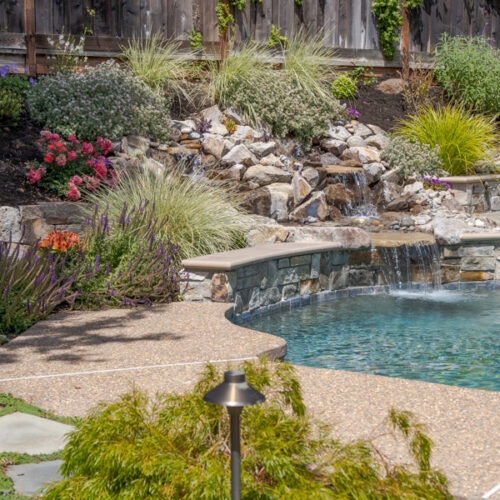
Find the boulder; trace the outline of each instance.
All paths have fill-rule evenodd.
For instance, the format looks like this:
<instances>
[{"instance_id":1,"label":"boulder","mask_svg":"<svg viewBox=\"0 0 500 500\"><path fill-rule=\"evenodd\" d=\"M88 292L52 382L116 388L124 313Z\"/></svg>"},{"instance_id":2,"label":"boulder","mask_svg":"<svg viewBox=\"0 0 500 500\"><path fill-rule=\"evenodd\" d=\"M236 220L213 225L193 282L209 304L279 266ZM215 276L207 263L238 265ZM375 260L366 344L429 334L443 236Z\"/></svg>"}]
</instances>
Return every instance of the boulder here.
<instances>
[{"instance_id":1,"label":"boulder","mask_svg":"<svg viewBox=\"0 0 500 500\"><path fill-rule=\"evenodd\" d=\"M402 192L402 187L397 184L390 182L386 182L384 181L377 184L375 189L373 193L373 197L375 204L379 207L385 207L389 203L394 200L400 197Z\"/></svg>"},{"instance_id":2,"label":"boulder","mask_svg":"<svg viewBox=\"0 0 500 500\"><path fill-rule=\"evenodd\" d=\"M290 183L292 179L292 174L276 167L257 164L250 167L245 173L243 179L247 182L255 182L260 186L264 186L273 183Z\"/></svg>"},{"instance_id":3,"label":"boulder","mask_svg":"<svg viewBox=\"0 0 500 500\"><path fill-rule=\"evenodd\" d=\"M377 148L377 149L382 150L391 142L387 136L381 134L377 134L369 137L365 140L366 144L366 145Z\"/></svg>"},{"instance_id":4,"label":"boulder","mask_svg":"<svg viewBox=\"0 0 500 500\"><path fill-rule=\"evenodd\" d=\"M329 241L338 242L342 248L348 249L371 248L371 240L368 233L360 228L350 227L317 227L307 226L305 227L288 227L290 233L287 241L291 242L296 241L310 240L317 241Z\"/></svg>"},{"instance_id":5,"label":"boulder","mask_svg":"<svg viewBox=\"0 0 500 500\"><path fill-rule=\"evenodd\" d=\"M227 165L242 164L248 166L257 164L258 162L257 158L251 153L245 145L241 144L234 147L226 154L222 158L222 162Z\"/></svg>"},{"instance_id":6,"label":"boulder","mask_svg":"<svg viewBox=\"0 0 500 500\"><path fill-rule=\"evenodd\" d=\"M305 168L302 172L303 177L313 189L317 187L320 181L320 175L317 169L311 167L307 167L309 168Z\"/></svg>"},{"instance_id":7,"label":"boulder","mask_svg":"<svg viewBox=\"0 0 500 500\"><path fill-rule=\"evenodd\" d=\"M235 132L231 136L231 140L236 144L247 143L251 143L255 141L260 135L252 128L248 126L242 125L237 125Z\"/></svg>"},{"instance_id":8,"label":"boulder","mask_svg":"<svg viewBox=\"0 0 500 500\"><path fill-rule=\"evenodd\" d=\"M346 142L348 147L350 148L357 147L365 147L367 144L363 138L358 135L354 135L349 138L348 138Z\"/></svg>"},{"instance_id":9,"label":"boulder","mask_svg":"<svg viewBox=\"0 0 500 500\"><path fill-rule=\"evenodd\" d=\"M123 138L121 144L121 150L128 154L132 154L137 151L140 151L145 154L149 150L150 146L150 139L142 136L136 136L128 136Z\"/></svg>"},{"instance_id":10,"label":"boulder","mask_svg":"<svg viewBox=\"0 0 500 500\"><path fill-rule=\"evenodd\" d=\"M268 224L258 226L249 230L245 235L247 243L249 247L267 243L286 242L289 232L287 228L281 225L275 223L274 225Z\"/></svg>"},{"instance_id":11,"label":"boulder","mask_svg":"<svg viewBox=\"0 0 500 500\"><path fill-rule=\"evenodd\" d=\"M442 244L455 245L460 244L461 240L461 235L466 232L470 232L472 230L465 221L459 219L441 218L434 218L433 224L434 236L438 243Z\"/></svg>"},{"instance_id":12,"label":"boulder","mask_svg":"<svg viewBox=\"0 0 500 500\"><path fill-rule=\"evenodd\" d=\"M246 170L245 166L241 164L236 164L234 165L228 169L228 178L239 181L241 180Z\"/></svg>"},{"instance_id":13,"label":"boulder","mask_svg":"<svg viewBox=\"0 0 500 500\"><path fill-rule=\"evenodd\" d=\"M21 238L22 234L21 218L20 213L18 208L6 206L2 206L0 209L0 241L9 241L10 234L12 234L12 242L19 242Z\"/></svg>"},{"instance_id":14,"label":"boulder","mask_svg":"<svg viewBox=\"0 0 500 500\"><path fill-rule=\"evenodd\" d=\"M241 205L243 209L250 213L262 216L269 217L271 209L271 194L269 190L265 188L257 188L247 192L241 194Z\"/></svg>"},{"instance_id":15,"label":"boulder","mask_svg":"<svg viewBox=\"0 0 500 500\"><path fill-rule=\"evenodd\" d=\"M277 146L276 142L272 141L267 142L259 142L253 143L248 146L249 150L259 158L264 157L272 153L276 150Z\"/></svg>"},{"instance_id":16,"label":"boulder","mask_svg":"<svg viewBox=\"0 0 500 500\"><path fill-rule=\"evenodd\" d=\"M361 123L357 123L354 127L354 135L359 136L364 139L365 138L372 135L372 130L371 130L365 125Z\"/></svg>"},{"instance_id":17,"label":"boulder","mask_svg":"<svg viewBox=\"0 0 500 500\"><path fill-rule=\"evenodd\" d=\"M372 163L380 163L381 159L380 156L380 152L376 148L368 147L355 147L347 149L343 152L342 158L347 160L351 159L356 160L363 164Z\"/></svg>"},{"instance_id":18,"label":"boulder","mask_svg":"<svg viewBox=\"0 0 500 500\"><path fill-rule=\"evenodd\" d=\"M338 163L339 159L332 153L328 152L320 155L319 159L322 166L330 165L334 165Z\"/></svg>"},{"instance_id":19,"label":"boulder","mask_svg":"<svg viewBox=\"0 0 500 500\"><path fill-rule=\"evenodd\" d=\"M406 185L403 190L403 194L408 194L410 195L415 194L424 189L423 184L421 181L416 181L416 182Z\"/></svg>"},{"instance_id":20,"label":"boulder","mask_svg":"<svg viewBox=\"0 0 500 500\"><path fill-rule=\"evenodd\" d=\"M325 189L326 200L328 204L339 207L343 207L349 204L349 194L346 188L343 183L336 183L334 184L329 184Z\"/></svg>"},{"instance_id":21,"label":"boulder","mask_svg":"<svg viewBox=\"0 0 500 500\"><path fill-rule=\"evenodd\" d=\"M342 218L342 214L338 207L332 206L330 206L329 209L329 219L333 221L339 220Z\"/></svg>"},{"instance_id":22,"label":"boulder","mask_svg":"<svg viewBox=\"0 0 500 500\"><path fill-rule=\"evenodd\" d=\"M385 167L380 163L372 163L368 164L362 166L365 173L366 180L368 184L372 184L380 179L382 174L385 172Z\"/></svg>"},{"instance_id":23,"label":"boulder","mask_svg":"<svg viewBox=\"0 0 500 500\"><path fill-rule=\"evenodd\" d=\"M300 222L319 220L325 220L329 214L328 206L326 202L326 198L324 193L320 191L316 193L290 213L289 219L293 221Z\"/></svg>"},{"instance_id":24,"label":"boulder","mask_svg":"<svg viewBox=\"0 0 500 500\"><path fill-rule=\"evenodd\" d=\"M268 155L261 159L259 163L263 165L267 165L274 166L282 168L284 165L280 158L275 155L272 153Z\"/></svg>"},{"instance_id":25,"label":"boulder","mask_svg":"<svg viewBox=\"0 0 500 500\"><path fill-rule=\"evenodd\" d=\"M222 113L216 104L201 111L200 115L204 121L211 121L211 126L209 130L210 133L224 136L228 134L228 132L224 124L224 118Z\"/></svg>"},{"instance_id":26,"label":"boulder","mask_svg":"<svg viewBox=\"0 0 500 500\"><path fill-rule=\"evenodd\" d=\"M273 218L279 222L288 220L288 213L292 203L293 197L292 186L287 183L274 183L267 186L266 187L270 194L270 202L271 200L269 217Z\"/></svg>"},{"instance_id":27,"label":"boulder","mask_svg":"<svg viewBox=\"0 0 500 500\"><path fill-rule=\"evenodd\" d=\"M229 119L234 120L235 124L240 125L244 124L245 120L241 113L240 113L238 109L231 107L224 111L224 115Z\"/></svg>"},{"instance_id":28,"label":"boulder","mask_svg":"<svg viewBox=\"0 0 500 500\"><path fill-rule=\"evenodd\" d=\"M322 148L335 155L340 156L348 147L347 143L343 141L335 139L323 139L320 144Z\"/></svg>"},{"instance_id":29,"label":"boulder","mask_svg":"<svg viewBox=\"0 0 500 500\"><path fill-rule=\"evenodd\" d=\"M297 172L294 174L291 185L292 190L293 194L294 204L296 206L300 204L312 191L313 189L306 179Z\"/></svg>"},{"instance_id":30,"label":"boulder","mask_svg":"<svg viewBox=\"0 0 500 500\"><path fill-rule=\"evenodd\" d=\"M212 155L219 160L222 158L224 151L224 140L220 135L210 134L206 134L205 133L201 142L204 151L207 153Z\"/></svg>"},{"instance_id":31,"label":"boulder","mask_svg":"<svg viewBox=\"0 0 500 500\"><path fill-rule=\"evenodd\" d=\"M387 94L395 94L402 93L404 88L404 81L400 78L391 78L383 81L378 84L376 88L381 92Z\"/></svg>"},{"instance_id":32,"label":"boulder","mask_svg":"<svg viewBox=\"0 0 500 500\"><path fill-rule=\"evenodd\" d=\"M341 126L332 126L334 127L330 127L325 133L324 136L329 138L334 139L345 142L351 135L351 134L345 127Z\"/></svg>"},{"instance_id":33,"label":"boulder","mask_svg":"<svg viewBox=\"0 0 500 500\"><path fill-rule=\"evenodd\" d=\"M385 133L385 131L380 127L376 125L370 124L368 124L367 127L371 130L373 134L378 135L384 135Z\"/></svg>"}]
</instances>

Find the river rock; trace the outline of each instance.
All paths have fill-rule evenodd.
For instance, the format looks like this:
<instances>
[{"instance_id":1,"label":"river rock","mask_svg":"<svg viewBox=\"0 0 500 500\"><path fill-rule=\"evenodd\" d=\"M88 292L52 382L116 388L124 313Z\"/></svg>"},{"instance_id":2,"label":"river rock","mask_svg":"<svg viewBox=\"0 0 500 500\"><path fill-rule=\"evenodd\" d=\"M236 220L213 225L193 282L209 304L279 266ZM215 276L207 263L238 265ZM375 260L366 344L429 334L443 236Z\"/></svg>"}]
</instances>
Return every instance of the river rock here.
<instances>
[{"instance_id":1,"label":"river rock","mask_svg":"<svg viewBox=\"0 0 500 500\"><path fill-rule=\"evenodd\" d=\"M351 138L351 134L345 127L341 126L333 126L335 127L331 127L325 132L324 136L329 138L334 139L345 142L350 136Z\"/></svg>"},{"instance_id":2,"label":"river rock","mask_svg":"<svg viewBox=\"0 0 500 500\"><path fill-rule=\"evenodd\" d=\"M277 144L273 140L268 142L259 142L253 143L248 146L249 150L259 158L264 157L272 153L276 150Z\"/></svg>"},{"instance_id":3,"label":"river rock","mask_svg":"<svg viewBox=\"0 0 500 500\"><path fill-rule=\"evenodd\" d=\"M291 212L289 217L291 221L302 222L313 220L325 220L329 214L328 206L326 202L326 197L322 191L317 192L301 205Z\"/></svg>"},{"instance_id":4,"label":"river rock","mask_svg":"<svg viewBox=\"0 0 500 500\"><path fill-rule=\"evenodd\" d=\"M367 138L365 141L368 146L374 147L380 150L383 150L390 142L389 138L387 136L380 134L376 134L378 135L373 135Z\"/></svg>"},{"instance_id":5,"label":"river rock","mask_svg":"<svg viewBox=\"0 0 500 500\"><path fill-rule=\"evenodd\" d=\"M370 124L368 124L367 127L371 130L374 135L385 135L385 131L380 127L376 125Z\"/></svg>"},{"instance_id":6,"label":"river rock","mask_svg":"<svg viewBox=\"0 0 500 500\"><path fill-rule=\"evenodd\" d=\"M354 135L349 138L348 138L346 142L348 147L350 148L357 147L365 147L367 144L363 138L358 135Z\"/></svg>"},{"instance_id":7,"label":"river rock","mask_svg":"<svg viewBox=\"0 0 500 500\"><path fill-rule=\"evenodd\" d=\"M371 135L372 135L372 131L365 125L361 123L358 122L354 127L354 135L359 136L364 139L365 138Z\"/></svg>"},{"instance_id":8,"label":"river rock","mask_svg":"<svg viewBox=\"0 0 500 500\"><path fill-rule=\"evenodd\" d=\"M342 156L342 159L353 159L358 161L363 164L372 163L376 162L377 163L381 162L380 153L376 148L368 147L353 147L345 150Z\"/></svg>"},{"instance_id":9,"label":"river rock","mask_svg":"<svg viewBox=\"0 0 500 500\"><path fill-rule=\"evenodd\" d=\"M291 187L293 192L294 204L296 206L298 205L311 193L313 189L306 179L297 172L294 175L292 180Z\"/></svg>"},{"instance_id":10,"label":"river rock","mask_svg":"<svg viewBox=\"0 0 500 500\"><path fill-rule=\"evenodd\" d=\"M254 182L261 186L264 186L273 183L290 183L292 179L292 174L276 167L257 164L250 167L245 173L243 179L247 182Z\"/></svg>"},{"instance_id":11,"label":"river rock","mask_svg":"<svg viewBox=\"0 0 500 500\"><path fill-rule=\"evenodd\" d=\"M340 156L348 147L347 143L341 140L335 139L323 139L320 144L322 148L335 155Z\"/></svg>"},{"instance_id":12,"label":"river rock","mask_svg":"<svg viewBox=\"0 0 500 500\"><path fill-rule=\"evenodd\" d=\"M210 133L224 136L228 134L227 129L224 124L224 118L222 113L217 105L215 105L201 111L200 115L204 121L211 121L211 126L209 130Z\"/></svg>"},{"instance_id":13,"label":"river rock","mask_svg":"<svg viewBox=\"0 0 500 500\"><path fill-rule=\"evenodd\" d=\"M204 151L207 153L211 154L216 158L220 160L223 154L224 150L224 140L221 136L205 133L201 143Z\"/></svg>"},{"instance_id":14,"label":"river rock","mask_svg":"<svg viewBox=\"0 0 500 500\"><path fill-rule=\"evenodd\" d=\"M253 155L245 145L241 144L231 149L229 152L222 157L222 162L229 165L240 164L246 165L248 166L257 164L258 162L257 158Z\"/></svg>"}]
</instances>

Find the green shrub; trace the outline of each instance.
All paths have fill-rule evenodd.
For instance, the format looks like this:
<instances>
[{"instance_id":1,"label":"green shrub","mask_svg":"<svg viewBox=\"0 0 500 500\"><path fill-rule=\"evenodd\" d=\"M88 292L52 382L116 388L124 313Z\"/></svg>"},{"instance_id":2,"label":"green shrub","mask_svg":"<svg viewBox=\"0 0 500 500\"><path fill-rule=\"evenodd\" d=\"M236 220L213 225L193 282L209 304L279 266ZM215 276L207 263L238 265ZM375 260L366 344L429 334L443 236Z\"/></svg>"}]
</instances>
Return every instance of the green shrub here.
<instances>
[{"instance_id":1,"label":"green shrub","mask_svg":"<svg viewBox=\"0 0 500 500\"><path fill-rule=\"evenodd\" d=\"M435 62L435 68L434 73L439 84L446 90L449 95L457 98L467 107L471 106L479 111L496 113L500 113L500 50L492 46L485 37L451 37L445 33L437 44L434 52Z\"/></svg>"},{"instance_id":2,"label":"green shrub","mask_svg":"<svg viewBox=\"0 0 500 500\"><path fill-rule=\"evenodd\" d=\"M77 423L77 430L71 434L64 450L62 472L66 479L52 485L44 495L46 500L93 499L182 499L229 499L230 461L228 452L229 420L224 408L202 402L203 394L220 382L222 374L209 364L194 390L183 395L159 395L154 402L138 391L126 394L112 404L102 404L91 411L88 417ZM327 436L328 428L316 424L306 415L298 381L291 365L261 361L243 364L249 383L266 394L266 404L246 408L242 415L242 499L305 499L356 498L384 500L404 498L436 499L451 499L445 476L429 467L432 443L410 413L391 411L386 423L392 432L396 431L407 440L410 455L415 459L415 471L388 463L369 441L344 444Z\"/></svg>"},{"instance_id":3,"label":"green shrub","mask_svg":"<svg viewBox=\"0 0 500 500\"><path fill-rule=\"evenodd\" d=\"M13 92L23 100L30 89L35 83L33 79L29 79L27 75L9 73L7 72L12 70L17 71L17 67L10 65L6 65L0 68L0 91L6 91Z\"/></svg>"},{"instance_id":4,"label":"green shrub","mask_svg":"<svg viewBox=\"0 0 500 500\"><path fill-rule=\"evenodd\" d=\"M51 76L42 77L37 85L30 89L27 98L28 107L33 118L42 123L44 127L65 137L73 135L84 140L95 140L98 136L114 139L131 134L153 134L162 139L168 138L168 106L166 101L132 75L129 71L120 69L114 62L106 62L94 68L88 68L85 73L64 72Z\"/></svg>"},{"instance_id":5,"label":"green shrub","mask_svg":"<svg viewBox=\"0 0 500 500\"><path fill-rule=\"evenodd\" d=\"M181 42L169 41L163 41L158 33L151 37L144 39L134 39L129 43L128 47L123 50L122 57L127 63L134 76L152 89L182 94L185 90L184 85L186 76L189 74L192 56L189 52L180 52Z\"/></svg>"},{"instance_id":6,"label":"green shrub","mask_svg":"<svg viewBox=\"0 0 500 500\"><path fill-rule=\"evenodd\" d=\"M400 168L400 175L406 179L413 176L422 177L435 175L439 174L441 167L441 161L439 155L439 148L431 149L427 144L414 143L403 137L393 137L388 145L384 149L382 153L382 159L388 162L391 168Z\"/></svg>"},{"instance_id":7,"label":"green shrub","mask_svg":"<svg viewBox=\"0 0 500 500\"><path fill-rule=\"evenodd\" d=\"M338 99L352 99L356 96L357 92L357 86L356 81L347 74L342 74L337 77L331 84L331 94Z\"/></svg>"},{"instance_id":8,"label":"green shrub","mask_svg":"<svg viewBox=\"0 0 500 500\"><path fill-rule=\"evenodd\" d=\"M110 189L104 189L88 195L88 200L101 206L108 205L109 217L115 218L120 216L124 200L130 206L137 206L146 199L150 201L154 216L162 221L168 216L168 221L158 227L158 238L169 238L180 247L179 254L181 259L233 249L241 239L241 235L247 225L248 217L239 209L236 194L222 186L217 186L202 180L175 174L156 175L142 169L137 172L127 174L120 178L118 185Z\"/></svg>"},{"instance_id":9,"label":"green shrub","mask_svg":"<svg viewBox=\"0 0 500 500\"><path fill-rule=\"evenodd\" d=\"M443 169L452 175L462 175L474 173L474 165L479 161L488 158L497 147L498 139L495 118L476 115L465 109L463 105L454 106L450 105L442 107L436 109L430 105L421 109L418 113L401 122L400 126L395 133L421 144L427 144L433 149L439 146L439 153Z\"/></svg>"},{"instance_id":10,"label":"green shrub","mask_svg":"<svg viewBox=\"0 0 500 500\"><path fill-rule=\"evenodd\" d=\"M13 91L5 90L0 89L0 123L17 126L23 105L22 98Z\"/></svg>"},{"instance_id":11,"label":"green shrub","mask_svg":"<svg viewBox=\"0 0 500 500\"><path fill-rule=\"evenodd\" d=\"M101 210L96 205L92 215L88 219L84 233L85 252L81 254L84 260L74 286L78 291L78 304L83 307L122 306L132 306L177 300L179 294L178 257L178 246L173 244L170 239L161 236L160 228L167 222L167 216L157 217L154 206L145 198L137 205L131 206L123 201L121 211L117 216L110 215L107 209Z\"/></svg>"},{"instance_id":12,"label":"green shrub","mask_svg":"<svg viewBox=\"0 0 500 500\"><path fill-rule=\"evenodd\" d=\"M278 137L290 135L294 136L306 145L312 137L319 136L328 128L330 119L338 119L342 114L342 106L332 97L326 97L312 94L301 89L282 72L276 71L268 81L256 78L250 78L244 81L236 82L232 92L228 92L231 97L231 102L242 111L251 122L255 124L261 123L268 124L272 129L273 134Z\"/></svg>"}]
</instances>

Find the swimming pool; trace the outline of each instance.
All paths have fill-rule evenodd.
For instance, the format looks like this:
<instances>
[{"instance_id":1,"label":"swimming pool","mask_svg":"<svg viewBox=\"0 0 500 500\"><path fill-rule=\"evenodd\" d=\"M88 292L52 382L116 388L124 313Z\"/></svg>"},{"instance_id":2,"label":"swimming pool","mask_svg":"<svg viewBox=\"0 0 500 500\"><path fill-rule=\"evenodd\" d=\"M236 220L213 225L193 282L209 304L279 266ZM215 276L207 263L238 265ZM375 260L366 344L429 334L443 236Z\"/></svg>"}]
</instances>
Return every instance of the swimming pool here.
<instances>
[{"instance_id":1,"label":"swimming pool","mask_svg":"<svg viewBox=\"0 0 500 500\"><path fill-rule=\"evenodd\" d=\"M294 364L360 372L497 391L500 391L500 290L468 291L437 290L429 292L396 291L386 295L366 295L337 299L248 319L241 325L277 335L287 340L287 360Z\"/></svg>"}]
</instances>

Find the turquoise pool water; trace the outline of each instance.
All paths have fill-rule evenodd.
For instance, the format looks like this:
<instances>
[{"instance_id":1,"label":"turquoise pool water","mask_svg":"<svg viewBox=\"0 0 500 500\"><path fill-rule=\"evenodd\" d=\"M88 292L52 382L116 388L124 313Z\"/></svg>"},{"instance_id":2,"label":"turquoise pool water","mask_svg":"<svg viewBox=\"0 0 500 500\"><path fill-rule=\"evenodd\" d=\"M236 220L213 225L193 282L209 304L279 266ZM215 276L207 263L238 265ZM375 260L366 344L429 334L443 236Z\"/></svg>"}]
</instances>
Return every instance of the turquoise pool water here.
<instances>
[{"instance_id":1,"label":"turquoise pool water","mask_svg":"<svg viewBox=\"0 0 500 500\"><path fill-rule=\"evenodd\" d=\"M287 360L294 364L360 372L498 391L500 390L500 290L484 291L450 291L443 290L426 293L402 291L386 295L367 295L332 300L246 320L243 326L277 335L286 339L288 346Z\"/></svg>"}]
</instances>

